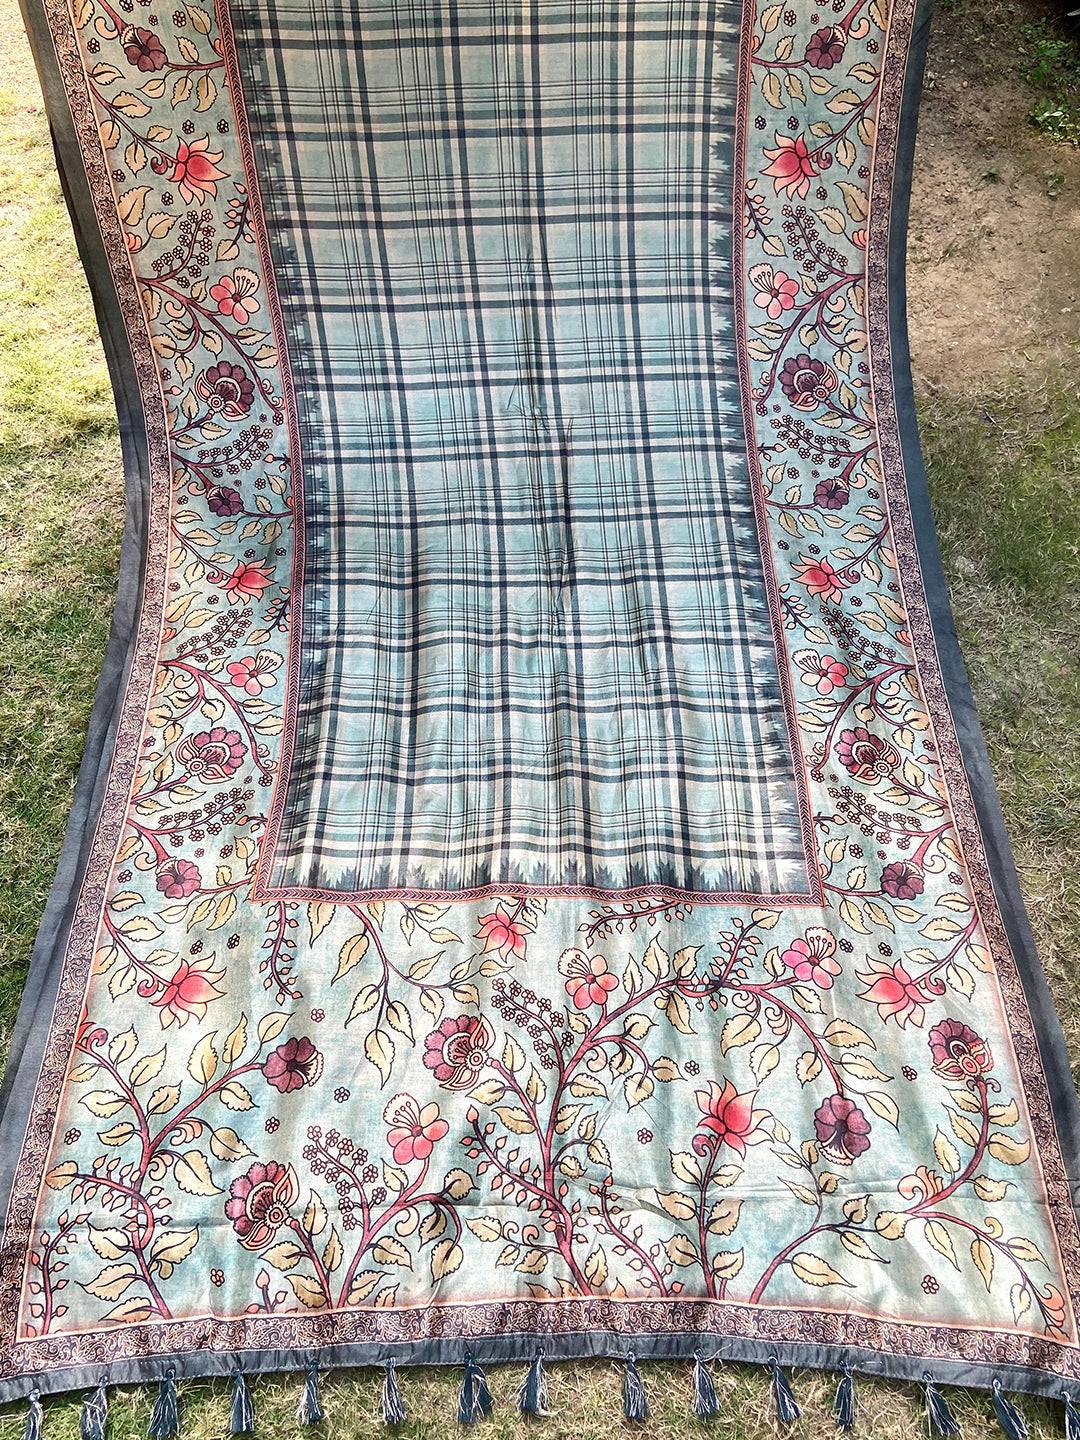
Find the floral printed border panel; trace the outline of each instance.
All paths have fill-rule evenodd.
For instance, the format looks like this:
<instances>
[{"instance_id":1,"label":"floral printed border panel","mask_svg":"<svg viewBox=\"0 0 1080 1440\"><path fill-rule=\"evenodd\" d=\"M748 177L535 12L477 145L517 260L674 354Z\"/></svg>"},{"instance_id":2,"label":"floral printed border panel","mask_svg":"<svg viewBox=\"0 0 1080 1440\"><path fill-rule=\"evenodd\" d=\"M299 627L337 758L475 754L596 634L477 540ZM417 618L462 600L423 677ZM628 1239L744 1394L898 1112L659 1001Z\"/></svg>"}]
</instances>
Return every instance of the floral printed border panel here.
<instances>
[{"instance_id":1,"label":"floral printed border panel","mask_svg":"<svg viewBox=\"0 0 1080 1440\"><path fill-rule=\"evenodd\" d=\"M599 1336L633 1336L639 1353L688 1354L709 1335L733 1355L854 1363L871 1371L1051 1389L1077 1373L1077 1224L1071 1201L1075 1099L1004 861L991 876L976 810L940 667L905 480L912 451L893 376L897 150L910 123L911 4L746 5L741 36L736 257L744 405L785 632L825 904L811 910L500 896L475 903L268 904L249 893L280 746L297 453L281 328L226 6L160 9L150 0L49 0L30 17L55 126L77 141L83 176L69 174L77 226L101 240L112 274L91 277L131 356L113 356L138 393L145 432L145 581L123 697L91 735L102 798L85 830L85 876L65 861L35 961L4 1118L10 1199L0 1265L1 1393L159 1374L170 1359L192 1374L225 1370L242 1350L254 1369L302 1367L324 1346L339 1359L454 1359L470 1344L493 1358L526 1355L540 1333L553 1354L591 1354Z\"/></svg>"}]
</instances>

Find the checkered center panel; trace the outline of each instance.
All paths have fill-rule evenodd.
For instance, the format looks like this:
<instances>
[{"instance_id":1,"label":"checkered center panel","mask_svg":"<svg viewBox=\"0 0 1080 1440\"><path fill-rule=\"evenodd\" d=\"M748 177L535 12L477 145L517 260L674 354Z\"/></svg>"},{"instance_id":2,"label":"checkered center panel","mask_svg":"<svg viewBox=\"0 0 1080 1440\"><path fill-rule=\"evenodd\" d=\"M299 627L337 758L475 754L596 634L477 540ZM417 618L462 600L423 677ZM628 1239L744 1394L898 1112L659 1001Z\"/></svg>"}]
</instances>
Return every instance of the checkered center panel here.
<instances>
[{"instance_id":1,"label":"checkered center panel","mask_svg":"<svg viewBox=\"0 0 1080 1440\"><path fill-rule=\"evenodd\" d=\"M659 883L695 891L806 893L801 836L736 398L727 275L735 8L703 0L259 0L236 15L237 37L300 405L306 516L303 655L294 752L269 884L356 893L401 888L455 892L494 883L620 889Z\"/></svg>"}]
</instances>

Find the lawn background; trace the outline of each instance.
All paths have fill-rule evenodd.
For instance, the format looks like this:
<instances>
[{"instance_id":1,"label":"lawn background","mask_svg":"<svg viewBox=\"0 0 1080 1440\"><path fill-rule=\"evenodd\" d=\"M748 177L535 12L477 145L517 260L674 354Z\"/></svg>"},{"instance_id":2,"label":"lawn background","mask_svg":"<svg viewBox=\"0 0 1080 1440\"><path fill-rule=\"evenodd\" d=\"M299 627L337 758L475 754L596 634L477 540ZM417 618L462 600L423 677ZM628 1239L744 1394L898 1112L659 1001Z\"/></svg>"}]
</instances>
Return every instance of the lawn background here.
<instances>
[{"instance_id":1,"label":"lawn background","mask_svg":"<svg viewBox=\"0 0 1080 1440\"><path fill-rule=\"evenodd\" d=\"M1052 13L1037 4L984 0L938 0L912 202L910 309L921 425L936 513L960 632L1034 927L1064 1023L1075 1075L1080 1053L1080 405L1077 388L1080 309L1080 52ZM0 993L0 1036L5 1048L59 851L114 599L123 506L116 419L93 316L59 186L40 94L14 0L0 0ZM616 1364L550 1366L552 1410L543 1434L599 1440L621 1424L621 1371ZM709 1432L725 1440L777 1431L765 1375L751 1367L729 1366L716 1375L722 1413ZM702 1429L690 1412L690 1366L642 1366L652 1412L638 1435L678 1440ZM353 1437L379 1436L378 1375L353 1371L323 1381L328 1434ZM861 1381L859 1432L883 1440L926 1433L917 1387ZM411 1416L400 1435L436 1438L455 1428L456 1373L405 1371L402 1382ZM197 1440L228 1431L228 1386L194 1381L182 1389L182 1436ZM255 1381L257 1430L264 1437L295 1435L296 1377ZM835 1377L796 1373L802 1433L829 1434ZM523 1372L510 1367L491 1371L497 1413L477 1428L478 1439L524 1434L513 1400ZM148 1387L113 1392L109 1440L144 1435L152 1398ZM1000 1436L989 1396L956 1392L949 1397L970 1440ZM45 1440L75 1440L79 1402L62 1398L46 1404ZM1023 1407L1037 1440L1061 1433L1058 1407L1028 1400ZM0 1440L17 1440L25 1414L19 1405L0 1411Z\"/></svg>"}]
</instances>

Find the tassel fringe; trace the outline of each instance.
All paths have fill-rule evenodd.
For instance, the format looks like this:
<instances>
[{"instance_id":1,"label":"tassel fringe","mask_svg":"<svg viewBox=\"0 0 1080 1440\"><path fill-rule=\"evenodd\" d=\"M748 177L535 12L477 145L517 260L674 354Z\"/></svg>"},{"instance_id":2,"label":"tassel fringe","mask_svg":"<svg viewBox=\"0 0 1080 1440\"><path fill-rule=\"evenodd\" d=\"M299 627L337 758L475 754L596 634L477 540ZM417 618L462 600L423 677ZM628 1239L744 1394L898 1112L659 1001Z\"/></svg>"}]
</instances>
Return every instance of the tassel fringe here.
<instances>
[{"instance_id":1,"label":"tassel fringe","mask_svg":"<svg viewBox=\"0 0 1080 1440\"><path fill-rule=\"evenodd\" d=\"M381 1404L383 1421L389 1428L403 1423L407 1417L407 1411L397 1378L394 1359L387 1359L382 1390Z\"/></svg>"},{"instance_id":2,"label":"tassel fringe","mask_svg":"<svg viewBox=\"0 0 1080 1440\"><path fill-rule=\"evenodd\" d=\"M324 1418L324 1413L320 1403L319 1392L319 1370L317 1365L311 1365L307 1372L296 1414L298 1421L304 1426L314 1426L320 1424Z\"/></svg>"},{"instance_id":3,"label":"tassel fringe","mask_svg":"<svg viewBox=\"0 0 1080 1440\"><path fill-rule=\"evenodd\" d=\"M471 1353L466 1353L457 1409L458 1423L470 1426L493 1413L492 1394L483 1368ZM147 1430L150 1440L177 1440L179 1433L179 1403L175 1368L169 1368L160 1379ZM523 1416L540 1417L550 1414L544 1348L538 1345L517 1396L518 1409ZM106 1371L95 1387L85 1393L78 1424L79 1440L107 1440L109 1407ZM956 1440L962 1429L930 1371L925 1371L923 1383L928 1429L939 1440ZM705 1353L700 1347L693 1353L692 1412L701 1421L711 1420L721 1412L718 1396ZM255 1428L253 1396L245 1373L238 1367L233 1371L229 1434L236 1437L253 1435ZM628 1421L639 1422L649 1418L648 1398L633 1350L624 1352L623 1393L624 1414ZM1005 1440L1031 1440L1024 1415L1005 1391L1000 1376L992 1378L992 1402ZM779 1423L790 1427L801 1418L801 1411L777 1354L768 1359L771 1391ZM858 1407L852 1370L846 1363L841 1366L832 1410L837 1430L849 1435L855 1430ZM409 1418L394 1359L386 1360L381 1395L382 1418L387 1427L398 1427ZM316 1360L307 1370L296 1411L296 1420L307 1427L319 1425L325 1418L319 1395L320 1369ZM29 1390L22 1440L43 1440L43 1412L39 1388ZM1080 1440L1080 1400L1068 1389L1059 1392L1064 1412L1064 1440Z\"/></svg>"},{"instance_id":4,"label":"tassel fringe","mask_svg":"<svg viewBox=\"0 0 1080 1440\"><path fill-rule=\"evenodd\" d=\"M490 1414L492 1407L492 1397L484 1371L470 1354L465 1355L465 1372L459 1396L458 1409L458 1420L460 1424L471 1425Z\"/></svg>"},{"instance_id":5,"label":"tassel fringe","mask_svg":"<svg viewBox=\"0 0 1080 1440\"><path fill-rule=\"evenodd\" d=\"M924 1378L924 1390L929 1424L934 1434L944 1440L948 1440L960 1434L960 1427L941 1392L934 1386L931 1375L928 1371Z\"/></svg>"},{"instance_id":6,"label":"tassel fringe","mask_svg":"<svg viewBox=\"0 0 1080 1440\"><path fill-rule=\"evenodd\" d=\"M518 1403L521 1414L539 1417L549 1415L548 1403L547 1383L543 1360L543 1348L538 1348L519 1393Z\"/></svg>"},{"instance_id":7,"label":"tassel fringe","mask_svg":"<svg viewBox=\"0 0 1080 1440\"><path fill-rule=\"evenodd\" d=\"M80 1415L79 1426L80 1440L105 1440L108 1406L107 1392L103 1378L94 1390L86 1397Z\"/></svg>"},{"instance_id":8,"label":"tassel fringe","mask_svg":"<svg viewBox=\"0 0 1080 1440\"><path fill-rule=\"evenodd\" d=\"M148 1434L152 1440L169 1440L178 1434L178 1401L174 1369L169 1369L161 1380L148 1427Z\"/></svg>"},{"instance_id":9,"label":"tassel fringe","mask_svg":"<svg viewBox=\"0 0 1080 1440\"><path fill-rule=\"evenodd\" d=\"M704 1358L703 1352L699 1348L694 1357L693 1386L693 1412L701 1420L711 1419L719 1413L719 1405L714 1384Z\"/></svg>"},{"instance_id":10,"label":"tassel fringe","mask_svg":"<svg viewBox=\"0 0 1080 1440\"><path fill-rule=\"evenodd\" d=\"M234 1374L232 1400L230 1419L230 1435L248 1435L254 1431L254 1414L251 1394L245 1375L238 1369Z\"/></svg>"},{"instance_id":11,"label":"tassel fringe","mask_svg":"<svg viewBox=\"0 0 1080 1440\"><path fill-rule=\"evenodd\" d=\"M40 1440L43 1422L43 1412L40 1397L40 1392L35 1388L30 1393L28 1399L28 1410L23 1435L23 1440Z\"/></svg>"},{"instance_id":12,"label":"tassel fringe","mask_svg":"<svg viewBox=\"0 0 1080 1440\"><path fill-rule=\"evenodd\" d=\"M634 1354L628 1351L625 1358L624 1382L623 1386L624 1400L624 1414L629 1421L644 1421L649 1414L647 1399Z\"/></svg>"},{"instance_id":13,"label":"tassel fringe","mask_svg":"<svg viewBox=\"0 0 1080 1440\"><path fill-rule=\"evenodd\" d=\"M1028 1427L1022 1415L1011 1400L1004 1394L1000 1380L996 1376L993 1382L993 1403L1001 1427L1008 1440L1028 1440Z\"/></svg>"},{"instance_id":14,"label":"tassel fringe","mask_svg":"<svg viewBox=\"0 0 1080 1440\"><path fill-rule=\"evenodd\" d=\"M855 1427L855 1415L856 1411L854 1383L850 1369L845 1366L841 1373L841 1379L838 1385L833 1410L837 1428L850 1433Z\"/></svg>"},{"instance_id":15,"label":"tassel fringe","mask_svg":"<svg viewBox=\"0 0 1080 1440\"><path fill-rule=\"evenodd\" d=\"M792 1425L800 1418L801 1412L788 1381L780 1367L778 1358L774 1355L770 1361L772 1377L772 1392L778 1418L783 1425Z\"/></svg>"},{"instance_id":16,"label":"tassel fringe","mask_svg":"<svg viewBox=\"0 0 1080 1440\"><path fill-rule=\"evenodd\" d=\"M1077 1407L1070 1392L1063 1391L1062 1398L1065 1414L1065 1432L1066 1440L1080 1440L1080 1411Z\"/></svg>"}]
</instances>

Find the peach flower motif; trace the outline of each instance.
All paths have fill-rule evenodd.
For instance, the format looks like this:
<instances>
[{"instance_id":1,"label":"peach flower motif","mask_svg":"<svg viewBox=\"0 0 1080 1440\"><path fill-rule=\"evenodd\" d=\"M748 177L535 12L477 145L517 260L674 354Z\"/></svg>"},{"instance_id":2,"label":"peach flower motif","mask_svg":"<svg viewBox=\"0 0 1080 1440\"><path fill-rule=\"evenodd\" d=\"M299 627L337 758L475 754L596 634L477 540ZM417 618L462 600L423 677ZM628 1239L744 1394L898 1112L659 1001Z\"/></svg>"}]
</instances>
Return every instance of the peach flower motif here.
<instances>
[{"instance_id":1,"label":"peach flower motif","mask_svg":"<svg viewBox=\"0 0 1080 1440\"><path fill-rule=\"evenodd\" d=\"M421 1107L415 1098L406 1094L398 1094L385 1107L383 1119L388 1126L387 1142L391 1146L394 1162L400 1165L406 1165L416 1160L426 1160L431 1154L435 1144L448 1134L449 1126L441 1117L438 1103L431 1102Z\"/></svg>"},{"instance_id":2,"label":"peach flower motif","mask_svg":"<svg viewBox=\"0 0 1080 1440\"><path fill-rule=\"evenodd\" d=\"M738 1093L731 1082L725 1079L723 1086L717 1081L710 1082L708 1089L695 1091L696 1102L704 1117L699 1123L699 1132L692 1141L694 1150L699 1154L726 1145L742 1156L747 1146L759 1143L769 1137L761 1125L768 1116L768 1111L755 1109L757 1091Z\"/></svg>"},{"instance_id":3,"label":"peach flower motif","mask_svg":"<svg viewBox=\"0 0 1080 1440\"><path fill-rule=\"evenodd\" d=\"M770 265L762 264L750 268L749 279L755 289L754 302L760 308L764 308L769 319L776 320L786 311L793 308L800 288L799 281L790 277L784 272L774 273Z\"/></svg>"},{"instance_id":4,"label":"peach flower motif","mask_svg":"<svg viewBox=\"0 0 1080 1440\"><path fill-rule=\"evenodd\" d=\"M479 918L476 938L484 941L483 952L488 953L494 951L507 959L511 954L520 959L525 958L528 929L517 917L511 917L503 905L497 905L495 911Z\"/></svg>"},{"instance_id":5,"label":"peach flower motif","mask_svg":"<svg viewBox=\"0 0 1080 1440\"><path fill-rule=\"evenodd\" d=\"M262 593L272 582L272 576L264 566L240 561L232 572L224 581L224 588L231 597L238 600L261 597Z\"/></svg>"},{"instance_id":6,"label":"peach flower motif","mask_svg":"<svg viewBox=\"0 0 1080 1440\"><path fill-rule=\"evenodd\" d=\"M826 929L819 927L811 927L784 951L781 958L799 981L812 983L823 989L831 989L835 975L842 973L842 967L834 958L837 945L834 936Z\"/></svg>"},{"instance_id":7,"label":"peach flower motif","mask_svg":"<svg viewBox=\"0 0 1080 1440\"><path fill-rule=\"evenodd\" d=\"M618 984L617 977L609 972L606 960L600 955L587 956L580 949L572 948L563 952L559 961L559 971L565 978L565 989L577 1009L583 1010L592 1005L605 1005L609 994Z\"/></svg>"},{"instance_id":8,"label":"peach flower motif","mask_svg":"<svg viewBox=\"0 0 1080 1440\"><path fill-rule=\"evenodd\" d=\"M917 1028L923 1025L925 1014L924 1007L929 998L920 988L920 982L913 979L901 961L890 963L868 956L868 971L857 971L858 977L869 986L860 996L875 1005L883 1022L894 1018L901 1029L906 1028L909 1021Z\"/></svg>"},{"instance_id":9,"label":"peach flower motif","mask_svg":"<svg viewBox=\"0 0 1080 1440\"><path fill-rule=\"evenodd\" d=\"M162 1028L168 1028L175 1022L182 1028L192 1016L200 1020L205 1016L209 1003L223 996L225 992L218 988L218 983L225 975L225 969L213 969L215 957L212 953L179 964L169 981L165 982L162 992L151 999L151 1004L162 1010L161 1021Z\"/></svg>"},{"instance_id":10,"label":"peach flower motif","mask_svg":"<svg viewBox=\"0 0 1080 1440\"><path fill-rule=\"evenodd\" d=\"M783 190L786 194L796 196L801 200L810 188L810 182L818 172L811 157L809 148L801 135L784 135L778 130L776 134L776 147L773 151L766 146L764 152L766 159L773 162L764 173L770 177L778 195Z\"/></svg>"},{"instance_id":11,"label":"peach flower motif","mask_svg":"<svg viewBox=\"0 0 1080 1440\"><path fill-rule=\"evenodd\" d=\"M273 685L275 673L281 665L280 657L264 649L255 656L244 656L237 660L230 662L226 667L230 684L241 689L249 696L256 697Z\"/></svg>"},{"instance_id":12,"label":"peach flower motif","mask_svg":"<svg viewBox=\"0 0 1080 1440\"><path fill-rule=\"evenodd\" d=\"M242 325L247 323L251 315L260 308L259 301L254 298L259 285L259 277L249 269L240 266L230 274L225 275L211 287L209 293L220 313L230 317Z\"/></svg>"},{"instance_id":13,"label":"peach flower motif","mask_svg":"<svg viewBox=\"0 0 1080 1440\"><path fill-rule=\"evenodd\" d=\"M216 181L226 178L226 173L217 167L217 162L223 158L223 151L209 149L210 139L208 134L189 142L181 140L178 145L173 171L169 178L178 187L180 195L187 204L199 203L206 197L216 197Z\"/></svg>"}]
</instances>

